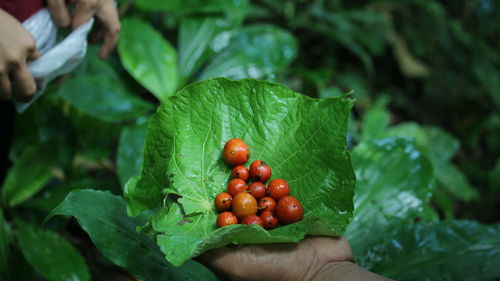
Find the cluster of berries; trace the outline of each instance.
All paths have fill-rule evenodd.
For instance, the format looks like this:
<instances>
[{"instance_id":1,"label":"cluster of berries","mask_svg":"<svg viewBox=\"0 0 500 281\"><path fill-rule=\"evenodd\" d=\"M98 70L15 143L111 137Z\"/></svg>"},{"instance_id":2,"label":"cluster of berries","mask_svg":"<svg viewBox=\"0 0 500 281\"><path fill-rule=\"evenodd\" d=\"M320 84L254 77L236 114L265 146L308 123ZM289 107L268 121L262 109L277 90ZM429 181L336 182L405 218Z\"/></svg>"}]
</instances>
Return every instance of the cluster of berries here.
<instances>
[{"instance_id":1,"label":"cluster of berries","mask_svg":"<svg viewBox=\"0 0 500 281\"><path fill-rule=\"evenodd\" d=\"M247 162L250 156L248 145L240 139L232 138L225 144L223 152L224 159L226 163L233 167L231 174L232 178L228 184L227 192L223 192L217 195L215 199L215 206L221 212L217 219L217 226L222 227L240 222L243 224L256 224L268 229L273 229L279 224L290 224L301 220L303 216L303 209L297 198L289 196L290 188L287 182L282 179L275 179L271 180L266 188L265 184L271 177L272 172L270 167L264 161L258 160L252 162L249 169L243 165ZM248 186L247 183L251 178L252 181Z\"/></svg>"}]
</instances>

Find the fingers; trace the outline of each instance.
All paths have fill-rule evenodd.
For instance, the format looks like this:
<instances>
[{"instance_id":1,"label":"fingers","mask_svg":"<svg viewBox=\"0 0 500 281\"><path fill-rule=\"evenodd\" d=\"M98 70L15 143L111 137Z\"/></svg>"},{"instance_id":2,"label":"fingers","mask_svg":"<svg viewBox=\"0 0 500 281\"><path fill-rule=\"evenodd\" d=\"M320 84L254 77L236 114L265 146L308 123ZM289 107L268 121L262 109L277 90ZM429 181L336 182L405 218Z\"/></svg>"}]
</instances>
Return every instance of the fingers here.
<instances>
[{"instance_id":1,"label":"fingers","mask_svg":"<svg viewBox=\"0 0 500 281\"><path fill-rule=\"evenodd\" d=\"M10 80L8 76L8 72L7 74L5 70L0 69L0 100L9 100L11 97L11 85Z\"/></svg>"},{"instance_id":2,"label":"fingers","mask_svg":"<svg viewBox=\"0 0 500 281\"><path fill-rule=\"evenodd\" d=\"M54 20L58 26L62 27L66 27L70 25L71 23L71 16L69 12L68 8L65 2L65 0L47 0L47 3L51 14Z\"/></svg>"},{"instance_id":3,"label":"fingers","mask_svg":"<svg viewBox=\"0 0 500 281\"><path fill-rule=\"evenodd\" d=\"M40 57L40 53L39 53L38 49L34 48L36 49L34 49L28 54L27 59L28 61L32 61L38 59Z\"/></svg>"},{"instance_id":4,"label":"fingers","mask_svg":"<svg viewBox=\"0 0 500 281\"><path fill-rule=\"evenodd\" d=\"M104 25L105 30L104 41L102 46L99 52L99 58L103 59L113 50L116 45L121 27L117 10L113 2L109 1L100 8L96 16L101 20Z\"/></svg>"},{"instance_id":5,"label":"fingers","mask_svg":"<svg viewBox=\"0 0 500 281\"><path fill-rule=\"evenodd\" d=\"M31 100L36 90L36 84L25 62L20 64L15 66L12 71L12 79L16 82L17 88L17 94L16 99L22 102L27 102Z\"/></svg>"},{"instance_id":6,"label":"fingers","mask_svg":"<svg viewBox=\"0 0 500 281\"><path fill-rule=\"evenodd\" d=\"M75 29L87 22L95 13L98 7L98 1L96 0L79 0L81 1L76 1L75 6L75 13L72 22L72 29Z\"/></svg>"}]
</instances>

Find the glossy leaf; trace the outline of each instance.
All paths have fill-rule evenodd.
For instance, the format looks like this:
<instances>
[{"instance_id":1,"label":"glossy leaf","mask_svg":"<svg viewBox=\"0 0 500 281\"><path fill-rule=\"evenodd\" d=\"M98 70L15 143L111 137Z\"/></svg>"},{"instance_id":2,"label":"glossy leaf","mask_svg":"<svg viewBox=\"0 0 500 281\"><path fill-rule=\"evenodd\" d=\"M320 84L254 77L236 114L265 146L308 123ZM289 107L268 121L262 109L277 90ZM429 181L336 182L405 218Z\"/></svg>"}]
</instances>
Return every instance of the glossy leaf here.
<instances>
[{"instance_id":1,"label":"glossy leaf","mask_svg":"<svg viewBox=\"0 0 500 281\"><path fill-rule=\"evenodd\" d=\"M297 54L298 43L294 36L288 32L277 27L269 25L252 25L244 27L236 37L232 39L230 45L213 59L201 74L200 80L208 78L219 77L225 77L233 79L249 78L262 79L275 79L276 74L284 70L295 58Z\"/></svg>"},{"instance_id":2,"label":"glossy leaf","mask_svg":"<svg viewBox=\"0 0 500 281\"><path fill-rule=\"evenodd\" d=\"M21 220L16 220L16 224L18 228L19 245L26 259L36 270L40 274L45 278L52 281L83 280L90 280L90 276L89 271L84 259L78 251L66 240L61 236L55 232L42 230Z\"/></svg>"},{"instance_id":3,"label":"glossy leaf","mask_svg":"<svg viewBox=\"0 0 500 281\"><path fill-rule=\"evenodd\" d=\"M87 232L94 243L104 256L117 265L124 268L135 277L145 281L184 280L217 280L209 270L197 262L190 261L179 268L174 267L167 262L157 246L151 238L142 233L136 232L136 227L145 222L138 218L127 217L125 201L120 197L107 192L91 190L79 190L71 192L61 204L53 210L49 218L56 215L74 216L82 228Z\"/></svg>"},{"instance_id":4,"label":"glossy leaf","mask_svg":"<svg viewBox=\"0 0 500 281\"><path fill-rule=\"evenodd\" d=\"M390 235L390 231L402 225L413 222L416 218L435 219L436 215L429 209L428 204L435 186L435 181L432 166L430 162L412 140L399 138L388 138L361 143L353 150L352 157L357 179L354 201L355 209L354 216L346 234L353 247L356 256L381 235Z\"/></svg>"},{"instance_id":5,"label":"glossy leaf","mask_svg":"<svg viewBox=\"0 0 500 281\"><path fill-rule=\"evenodd\" d=\"M381 232L377 243L372 244L368 250L359 255L357 260L360 265L385 276L397 280L407 281L418 280L498 280L500 276L500 224L488 226L471 221L456 221L452 220L439 222L422 222L411 225L404 226L389 238Z\"/></svg>"},{"instance_id":6,"label":"glossy leaf","mask_svg":"<svg viewBox=\"0 0 500 281\"><path fill-rule=\"evenodd\" d=\"M64 83L61 88L57 91L56 96L64 100L75 107L92 116L98 119L109 122L117 122L124 121L140 117L146 114L152 110L152 105L132 94L127 92L125 88L117 84L108 78L100 76L78 76Z\"/></svg>"},{"instance_id":7,"label":"glossy leaf","mask_svg":"<svg viewBox=\"0 0 500 281\"><path fill-rule=\"evenodd\" d=\"M220 51L229 45L233 30L240 25L243 18L233 15L230 17L215 16L193 17L185 17L180 20L179 33L179 73L181 85L188 81L190 76L198 70L206 61L212 55Z\"/></svg>"},{"instance_id":8,"label":"glossy leaf","mask_svg":"<svg viewBox=\"0 0 500 281\"><path fill-rule=\"evenodd\" d=\"M121 61L129 73L143 86L147 89L161 101L172 95L176 91L178 79L177 68L177 58L176 51L164 37L148 23L136 18L125 18L122 23L122 29L118 45L118 49Z\"/></svg>"},{"instance_id":9,"label":"glossy leaf","mask_svg":"<svg viewBox=\"0 0 500 281\"><path fill-rule=\"evenodd\" d=\"M6 177L2 190L2 200L12 207L24 202L30 198L44 187L45 184L54 176L52 171L57 161L57 157L54 157L55 152L49 145L41 144L34 144L25 149L20 156L13 164Z\"/></svg>"},{"instance_id":10,"label":"glossy leaf","mask_svg":"<svg viewBox=\"0 0 500 281\"><path fill-rule=\"evenodd\" d=\"M140 175L141 167L143 160L143 154L148 122L144 122L144 123L123 128L120 137L117 155L117 172L122 186L124 187L127 182L131 177Z\"/></svg>"},{"instance_id":11,"label":"glossy leaf","mask_svg":"<svg viewBox=\"0 0 500 281\"><path fill-rule=\"evenodd\" d=\"M306 234L327 235L339 235L343 233L352 213L352 193L355 180L346 146L346 138L349 114L353 101L345 97L330 99L314 99L298 94L283 86L254 80L233 81L221 78L208 80L188 86L166 101L152 118L146 140L145 155L141 177L131 179L125 191L130 213L137 214L146 209L156 210L164 205L168 194L180 196L170 209L162 208L153 220L153 228L160 233L157 239L168 260L177 266L209 249L221 247L231 243L244 244L300 241ZM215 225L217 213L213 205L215 195L226 189L231 169L223 161L221 152L226 141L235 137L243 139L250 146L251 154L250 162L259 159L266 161L273 170L273 177L286 179L290 183L291 193L300 200L304 208L304 219L297 223L267 231L258 226L238 225L217 229Z\"/></svg>"}]
</instances>

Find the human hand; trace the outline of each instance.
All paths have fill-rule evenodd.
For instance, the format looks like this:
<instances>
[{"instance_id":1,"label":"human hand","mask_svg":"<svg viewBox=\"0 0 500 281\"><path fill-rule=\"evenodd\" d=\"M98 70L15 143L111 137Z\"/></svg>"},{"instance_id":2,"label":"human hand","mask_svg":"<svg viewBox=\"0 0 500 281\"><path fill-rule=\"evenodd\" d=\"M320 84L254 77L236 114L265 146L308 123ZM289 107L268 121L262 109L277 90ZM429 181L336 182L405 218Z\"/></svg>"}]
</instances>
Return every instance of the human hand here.
<instances>
[{"instance_id":1,"label":"human hand","mask_svg":"<svg viewBox=\"0 0 500 281\"><path fill-rule=\"evenodd\" d=\"M21 102L27 102L32 99L36 89L36 84L27 66L27 62L35 59L39 57L39 53L36 47L34 39L28 31L11 15L0 9L0 100L7 100L11 98L12 94L12 85L14 82L18 89L15 99Z\"/></svg>"},{"instance_id":2,"label":"human hand","mask_svg":"<svg viewBox=\"0 0 500 281\"><path fill-rule=\"evenodd\" d=\"M65 0L47 0L47 3L52 16L59 27L67 27L71 25L72 29L75 29L86 22L95 15L103 24L103 28L97 31L98 37L103 37L103 44L99 52L99 57L103 59L113 50L116 44L121 26L120 23L118 13L113 0L73 0L69 1L75 6L75 12L72 17Z\"/></svg>"},{"instance_id":3,"label":"human hand","mask_svg":"<svg viewBox=\"0 0 500 281\"><path fill-rule=\"evenodd\" d=\"M354 261L351 248L346 239L342 237L338 238L332 237L307 237L299 243L281 244L247 245L232 248L228 247L222 248L208 252L199 257L198 260L233 280L284 280L288 281L299 280L311 280L332 263L352 263Z\"/></svg>"}]
</instances>

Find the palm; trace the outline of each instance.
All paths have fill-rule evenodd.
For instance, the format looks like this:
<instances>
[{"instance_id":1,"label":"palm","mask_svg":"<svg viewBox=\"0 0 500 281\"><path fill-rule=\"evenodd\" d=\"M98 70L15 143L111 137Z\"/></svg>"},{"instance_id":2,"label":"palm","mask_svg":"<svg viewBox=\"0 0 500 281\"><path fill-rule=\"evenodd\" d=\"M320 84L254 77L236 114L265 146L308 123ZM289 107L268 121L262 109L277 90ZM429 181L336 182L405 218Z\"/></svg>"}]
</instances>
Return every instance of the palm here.
<instances>
[{"instance_id":1,"label":"palm","mask_svg":"<svg viewBox=\"0 0 500 281\"><path fill-rule=\"evenodd\" d=\"M259 245L251 245L232 248L224 248L211 251L201 256L200 260L211 267L234 280L306 280L311 279L312 275L329 262L353 261L352 251L348 243L344 238L324 237L308 237L299 243Z\"/></svg>"}]
</instances>

